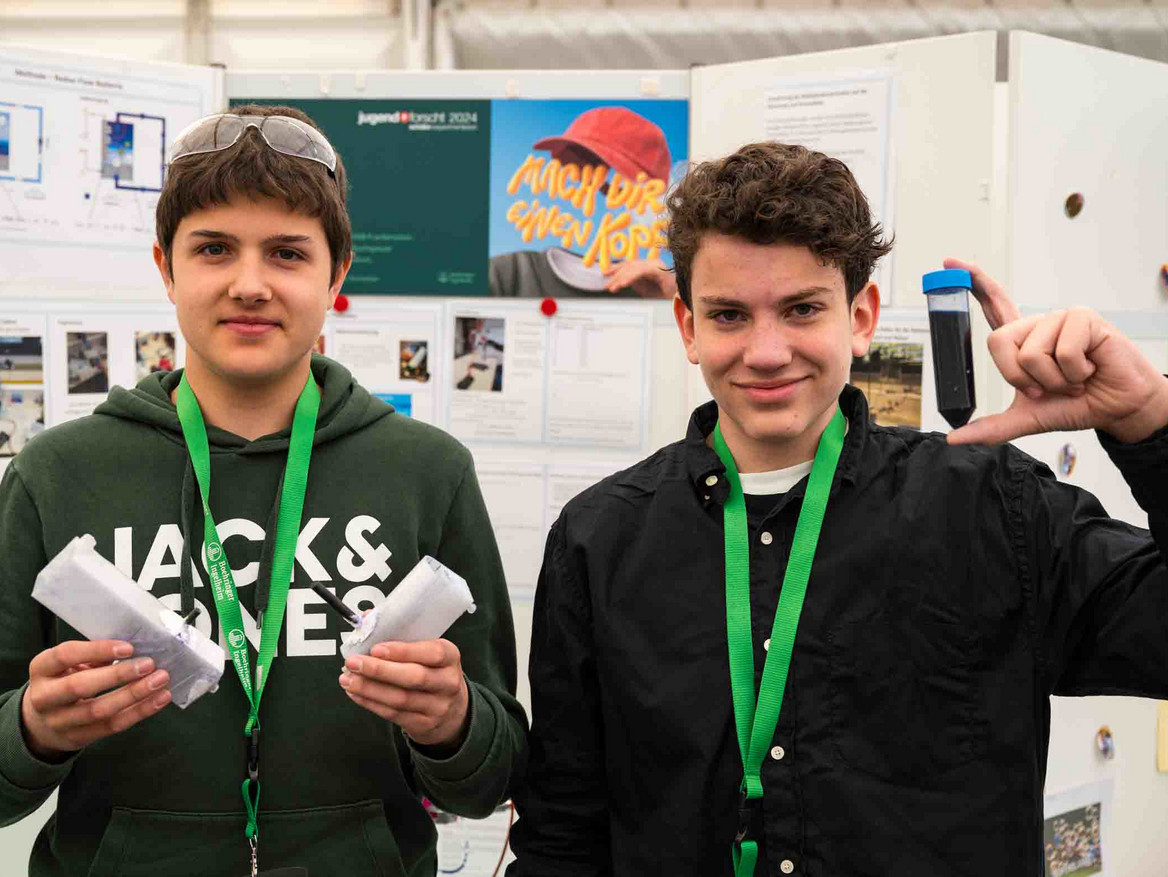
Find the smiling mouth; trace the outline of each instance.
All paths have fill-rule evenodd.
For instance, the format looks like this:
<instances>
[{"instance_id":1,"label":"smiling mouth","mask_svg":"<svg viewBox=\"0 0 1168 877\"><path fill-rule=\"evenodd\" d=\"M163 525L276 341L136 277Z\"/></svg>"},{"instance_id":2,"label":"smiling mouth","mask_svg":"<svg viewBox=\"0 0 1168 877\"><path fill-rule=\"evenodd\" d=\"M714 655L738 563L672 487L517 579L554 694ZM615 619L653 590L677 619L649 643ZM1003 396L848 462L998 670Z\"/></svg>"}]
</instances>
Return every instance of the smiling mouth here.
<instances>
[{"instance_id":1,"label":"smiling mouth","mask_svg":"<svg viewBox=\"0 0 1168 877\"><path fill-rule=\"evenodd\" d=\"M753 383L740 383L736 385L741 388L749 390L768 391L774 391L781 390L799 383L806 379L801 377L796 379L777 382Z\"/></svg>"}]
</instances>

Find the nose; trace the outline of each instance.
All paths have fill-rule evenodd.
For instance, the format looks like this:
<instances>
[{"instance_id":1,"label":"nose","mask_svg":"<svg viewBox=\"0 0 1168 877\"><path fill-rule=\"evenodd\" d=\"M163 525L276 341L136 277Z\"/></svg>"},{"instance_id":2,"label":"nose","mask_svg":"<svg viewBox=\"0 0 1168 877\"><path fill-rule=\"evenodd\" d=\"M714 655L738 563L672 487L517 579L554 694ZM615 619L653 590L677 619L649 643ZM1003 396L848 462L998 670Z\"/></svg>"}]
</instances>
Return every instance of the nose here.
<instances>
[{"instance_id":1,"label":"nose","mask_svg":"<svg viewBox=\"0 0 1168 877\"><path fill-rule=\"evenodd\" d=\"M769 316L765 316L753 321L743 349L742 362L745 367L761 372L775 372L790 364L793 359L793 350L787 330L779 319Z\"/></svg>"},{"instance_id":2,"label":"nose","mask_svg":"<svg viewBox=\"0 0 1168 877\"><path fill-rule=\"evenodd\" d=\"M265 268L262 255L245 252L236 262L236 269L227 289L229 296L247 305L251 305L272 299L272 295Z\"/></svg>"}]
</instances>

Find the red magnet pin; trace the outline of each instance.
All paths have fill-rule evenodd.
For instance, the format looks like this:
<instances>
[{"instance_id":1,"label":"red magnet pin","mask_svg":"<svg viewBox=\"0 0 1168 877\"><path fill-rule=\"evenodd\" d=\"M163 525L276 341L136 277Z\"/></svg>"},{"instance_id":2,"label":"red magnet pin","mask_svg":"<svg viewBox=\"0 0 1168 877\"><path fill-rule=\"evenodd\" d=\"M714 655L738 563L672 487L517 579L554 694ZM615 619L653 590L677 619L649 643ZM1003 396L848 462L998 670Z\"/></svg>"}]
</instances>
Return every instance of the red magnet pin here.
<instances>
[{"instance_id":1,"label":"red magnet pin","mask_svg":"<svg viewBox=\"0 0 1168 877\"><path fill-rule=\"evenodd\" d=\"M556 300L550 297L542 299L540 306L540 310L542 314L548 317L552 317L557 313L558 307Z\"/></svg>"},{"instance_id":2,"label":"red magnet pin","mask_svg":"<svg viewBox=\"0 0 1168 877\"><path fill-rule=\"evenodd\" d=\"M333 310L339 313L343 313L349 309L349 299L343 294L338 294L333 305Z\"/></svg>"}]
</instances>

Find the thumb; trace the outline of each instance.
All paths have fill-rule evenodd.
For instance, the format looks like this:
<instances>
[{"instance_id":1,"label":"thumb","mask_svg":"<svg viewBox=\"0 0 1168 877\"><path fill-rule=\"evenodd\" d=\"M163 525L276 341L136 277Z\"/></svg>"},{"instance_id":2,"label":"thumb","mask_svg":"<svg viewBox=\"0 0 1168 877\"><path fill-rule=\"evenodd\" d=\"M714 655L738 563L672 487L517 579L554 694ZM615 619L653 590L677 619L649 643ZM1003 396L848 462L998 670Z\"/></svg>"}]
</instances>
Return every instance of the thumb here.
<instances>
[{"instance_id":1,"label":"thumb","mask_svg":"<svg viewBox=\"0 0 1168 877\"><path fill-rule=\"evenodd\" d=\"M1042 431L1034 416L1013 407L1004 412L979 418L948 434L947 440L950 445L971 444L995 445L1010 441L1016 438Z\"/></svg>"}]
</instances>

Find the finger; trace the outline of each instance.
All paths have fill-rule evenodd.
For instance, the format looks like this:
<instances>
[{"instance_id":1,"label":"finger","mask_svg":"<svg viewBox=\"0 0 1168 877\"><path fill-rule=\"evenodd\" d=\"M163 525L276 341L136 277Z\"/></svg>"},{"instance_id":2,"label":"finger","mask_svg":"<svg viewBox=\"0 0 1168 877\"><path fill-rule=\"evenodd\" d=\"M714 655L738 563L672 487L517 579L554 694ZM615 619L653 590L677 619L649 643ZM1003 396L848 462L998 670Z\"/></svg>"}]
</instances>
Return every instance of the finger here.
<instances>
[{"instance_id":1,"label":"finger","mask_svg":"<svg viewBox=\"0 0 1168 877\"><path fill-rule=\"evenodd\" d=\"M118 713L107 721L87 726L71 735L79 745L84 746L121 732L156 714L162 710L171 702L172 696L169 689L163 689L151 697L136 703L132 706Z\"/></svg>"},{"instance_id":2,"label":"finger","mask_svg":"<svg viewBox=\"0 0 1168 877\"><path fill-rule=\"evenodd\" d=\"M948 444L983 444L992 445L1004 443L1023 436L1041 432L1042 428L1034 416L1016 409L1010 409L1003 413L981 417L948 434L947 438Z\"/></svg>"},{"instance_id":3,"label":"finger","mask_svg":"<svg viewBox=\"0 0 1168 877\"><path fill-rule=\"evenodd\" d=\"M436 716L441 716L448 712L457 690L457 686L452 690L442 694L424 690L413 690L390 685L355 674L343 674L339 681L346 692L378 703L386 707L394 709Z\"/></svg>"},{"instance_id":4,"label":"finger","mask_svg":"<svg viewBox=\"0 0 1168 877\"><path fill-rule=\"evenodd\" d=\"M1096 325L1100 318L1092 311L1085 308L1072 308L1067 313L1063 326L1056 343L1055 358L1062 373L1071 385L1082 385L1095 371L1096 367L1086 354L1092 349Z\"/></svg>"},{"instance_id":5,"label":"finger","mask_svg":"<svg viewBox=\"0 0 1168 877\"><path fill-rule=\"evenodd\" d=\"M455 692L460 687L462 676L452 667L434 668L415 663L402 663L379 660L374 658L353 656L346 663L346 669L350 671L348 675L370 680L404 689L449 694Z\"/></svg>"},{"instance_id":6,"label":"finger","mask_svg":"<svg viewBox=\"0 0 1168 877\"><path fill-rule=\"evenodd\" d=\"M970 273L975 297L981 306L991 329L997 329L1020 318L1021 314L1002 286L985 272L975 263L947 257L943 263L946 269L954 268L966 270Z\"/></svg>"},{"instance_id":7,"label":"finger","mask_svg":"<svg viewBox=\"0 0 1168 877\"><path fill-rule=\"evenodd\" d=\"M98 664L106 664L129 657L133 654L133 647L129 643L113 640L85 641L71 640L60 643L52 648L39 653L30 663L30 678L36 676L60 676L69 668L83 663Z\"/></svg>"},{"instance_id":8,"label":"finger","mask_svg":"<svg viewBox=\"0 0 1168 877\"><path fill-rule=\"evenodd\" d=\"M400 711L371 699L349 692L345 692L354 703L388 721L399 724L398 719L402 714Z\"/></svg>"},{"instance_id":9,"label":"finger","mask_svg":"<svg viewBox=\"0 0 1168 877\"><path fill-rule=\"evenodd\" d=\"M130 684L124 685L99 697L84 700L58 711L47 719L49 726L60 732L65 732L66 729L107 722L122 712L153 695L169 683L169 673L164 670L157 670L146 678Z\"/></svg>"},{"instance_id":10,"label":"finger","mask_svg":"<svg viewBox=\"0 0 1168 877\"><path fill-rule=\"evenodd\" d=\"M456 645L445 639L437 639L411 643L397 642L386 642L375 645L372 650L373 657L388 661L404 663L415 663L430 667L440 667L460 664L460 653Z\"/></svg>"},{"instance_id":11,"label":"finger","mask_svg":"<svg viewBox=\"0 0 1168 877\"><path fill-rule=\"evenodd\" d=\"M38 678L30 683L29 696L32 707L40 713L92 697L144 677L154 669L153 659L148 657L83 671L55 678Z\"/></svg>"},{"instance_id":12,"label":"finger","mask_svg":"<svg viewBox=\"0 0 1168 877\"><path fill-rule=\"evenodd\" d=\"M1025 339L1018 351L1018 362L1022 367L1041 387L1045 392L1067 394L1072 392L1070 385L1054 357L1055 349L1066 318L1066 311L1059 311L1042 317Z\"/></svg>"},{"instance_id":13,"label":"finger","mask_svg":"<svg viewBox=\"0 0 1168 877\"><path fill-rule=\"evenodd\" d=\"M1036 316L1014 322L991 333L987 339L987 345L996 366L1001 374L1011 385L1032 396L1041 395L1041 388L1022 366L1018 359L1020 348L1040 318Z\"/></svg>"}]
</instances>

